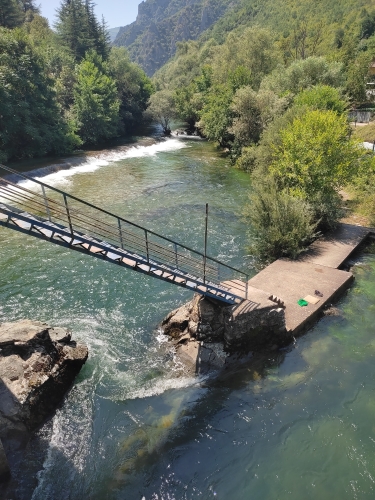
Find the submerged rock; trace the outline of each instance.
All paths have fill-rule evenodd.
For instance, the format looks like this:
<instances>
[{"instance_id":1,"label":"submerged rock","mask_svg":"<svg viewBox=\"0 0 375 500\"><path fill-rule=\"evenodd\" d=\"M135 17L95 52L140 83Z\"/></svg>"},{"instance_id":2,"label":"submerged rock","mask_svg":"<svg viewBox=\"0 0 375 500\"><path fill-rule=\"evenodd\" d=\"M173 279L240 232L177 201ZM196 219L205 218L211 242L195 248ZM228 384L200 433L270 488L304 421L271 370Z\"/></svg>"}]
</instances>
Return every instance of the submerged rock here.
<instances>
[{"instance_id":1,"label":"submerged rock","mask_svg":"<svg viewBox=\"0 0 375 500\"><path fill-rule=\"evenodd\" d=\"M61 401L88 357L88 350L86 346L72 341L70 332L62 328L52 328L48 324L29 320L22 320L17 322L0 324L0 439L8 456L25 445L32 431L36 429L56 408ZM4 470L3 478L7 477L6 470L6 457L2 458L3 447L0 445L0 480L2 470Z\"/></svg>"}]
</instances>

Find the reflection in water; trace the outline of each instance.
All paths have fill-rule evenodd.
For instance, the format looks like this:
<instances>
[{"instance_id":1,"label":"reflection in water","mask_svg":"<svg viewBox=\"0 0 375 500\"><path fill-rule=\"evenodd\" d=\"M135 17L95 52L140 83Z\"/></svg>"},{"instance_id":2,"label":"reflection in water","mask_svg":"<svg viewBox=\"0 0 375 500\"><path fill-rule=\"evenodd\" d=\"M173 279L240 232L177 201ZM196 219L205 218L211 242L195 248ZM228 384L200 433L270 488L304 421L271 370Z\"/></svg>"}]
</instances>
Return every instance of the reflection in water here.
<instances>
[{"instance_id":1,"label":"reflection in water","mask_svg":"<svg viewBox=\"0 0 375 500\"><path fill-rule=\"evenodd\" d=\"M375 357L375 256L370 253L359 258L354 267L355 285L338 305L339 316L325 316L314 329L284 351L253 357L212 377L196 379L186 377L170 351L164 337L156 332L158 323L170 311L192 296L187 291L85 256L2 229L0 233L0 313L1 321L29 317L72 328L76 338L89 344L90 358L63 405L32 441L17 469L21 479L12 498L41 500L120 499L244 499L370 499L374 498L375 427L374 423ZM174 139L165 142L164 150L145 151L155 144L141 143L145 150L128 145L106 153L94 153L97 168L91 170L87 159L85 169L53 173L44 169L45 181L60 184L71 193L200 250L203 244L203 215L200 208L209 202L209 253L238 268L245 265L246 228L239 216L250 186L250 177L229 167L208 142L181 143ZM124 154L132 149L133 156Z\"/></svg>"}]
</instances>

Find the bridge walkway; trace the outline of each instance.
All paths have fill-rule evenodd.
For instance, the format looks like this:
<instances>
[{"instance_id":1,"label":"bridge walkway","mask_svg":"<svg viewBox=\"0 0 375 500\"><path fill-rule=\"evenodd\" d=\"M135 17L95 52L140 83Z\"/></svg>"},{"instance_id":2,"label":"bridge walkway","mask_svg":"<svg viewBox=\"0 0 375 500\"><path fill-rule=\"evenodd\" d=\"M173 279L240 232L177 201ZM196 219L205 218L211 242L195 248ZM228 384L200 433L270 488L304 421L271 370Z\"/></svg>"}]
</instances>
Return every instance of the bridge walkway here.
<instances>
[{"instance_id":1,"label":"bridge walkway","mask_svg":"<svg viewBox=\"0 0 375 500\"><path fill-rule=\"evenodd\" d=\"M240 304L248 294L248 275L213 258L131 222L40 181L1 165L0 190L0 225L78 251L194 291L229 304Z\"/></svg>"}]
</instances>

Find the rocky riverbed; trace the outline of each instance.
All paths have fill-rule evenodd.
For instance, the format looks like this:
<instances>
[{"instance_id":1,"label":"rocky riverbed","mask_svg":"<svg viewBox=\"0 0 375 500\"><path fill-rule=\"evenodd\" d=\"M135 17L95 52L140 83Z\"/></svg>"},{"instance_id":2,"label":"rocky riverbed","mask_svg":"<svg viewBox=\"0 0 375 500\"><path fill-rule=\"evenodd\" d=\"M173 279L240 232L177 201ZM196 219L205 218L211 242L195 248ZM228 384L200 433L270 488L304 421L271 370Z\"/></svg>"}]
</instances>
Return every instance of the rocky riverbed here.
<instances>
[{"instance_id":1,"label":"rocky riverbed","mask_svg":"<svg viewBox=\"0 0 375 500\"><path fill-rule=\"evenodd\" d=\"M52 414L61 401L88 357L88 351L87 347L72 340L70 332L63 328L54 328L45 323L25 319L17 322L0 324L0 481L6 481L10 478L14 457L26 444L31 434L46 418Z\"/></svg>"}]
</instances>

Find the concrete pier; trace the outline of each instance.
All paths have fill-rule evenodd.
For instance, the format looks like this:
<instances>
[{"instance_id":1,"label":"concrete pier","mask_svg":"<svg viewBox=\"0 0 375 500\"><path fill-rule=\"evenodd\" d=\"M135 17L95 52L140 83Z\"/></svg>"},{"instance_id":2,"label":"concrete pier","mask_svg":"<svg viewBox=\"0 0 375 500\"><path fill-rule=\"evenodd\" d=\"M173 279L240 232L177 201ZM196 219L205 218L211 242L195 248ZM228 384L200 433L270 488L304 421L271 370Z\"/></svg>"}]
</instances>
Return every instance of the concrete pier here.
<instances>
[{"instance_id":1,"label":"concrete pier","mask_svg":"<svg viewBox=\"0 0 375 500\"><path fill-rule=\"evenodd\" d=\"M286 326L288 332L295 336L300 335L310 328L323 312L324 308L336 300L350 285L354 279L352 273L339 269L343 264L371 233L371 229L347 224L340 224L338 228L312 244L307 251L298 260L279 259L268 266L250 280L248 284L257 289L266 291L281 298L285 306ZM307 306L302 307L297 303L299 299L303 299L309 296L318 301L314 304L309 302ZM251 300L251 291L248 296Z\"/></svg>"},{"instance_id":2,"label":"concrete pier","mask_svg":"<svg viewBox=\"0 0 375 500\"><path fill-rule=\"evenodd\" d=\"M162 323L162 327L167 335L174 339L178 356L188 368L197 374L225 367L229 359L225 354L236 352L241 353L262 351L286 346L297 336L307 331L323 314L324 310L339 298L354 280L353 273L342 268L345 262L358 248L372 232L371 228L342 224L338 228L313 243L305 253L296 260L283 258L275 261L248 281L247 298L241 304L227 306L196 295L193 300L168 315ZM245 283L233 280L221 283L230 293L232 288L245 299L246 295ZM219 350L212 347L215 343L222 346L222 354L218 355ZM299 305L300 298L306 302L304 306Z\"/></svg>"}]
</instances>

